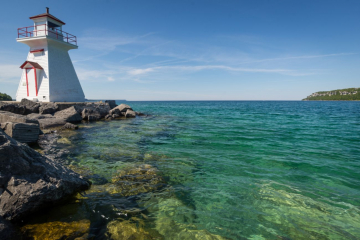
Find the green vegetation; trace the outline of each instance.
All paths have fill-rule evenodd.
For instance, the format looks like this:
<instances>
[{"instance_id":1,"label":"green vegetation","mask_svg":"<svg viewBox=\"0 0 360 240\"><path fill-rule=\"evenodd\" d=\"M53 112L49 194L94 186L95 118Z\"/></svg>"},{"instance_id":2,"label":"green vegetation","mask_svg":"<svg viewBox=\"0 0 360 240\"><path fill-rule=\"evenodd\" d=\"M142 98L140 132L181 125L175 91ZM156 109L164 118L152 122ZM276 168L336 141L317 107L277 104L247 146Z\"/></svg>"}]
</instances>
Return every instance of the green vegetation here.
<instances>
[{"instance_id":1,"label":"green vegetation","mask_svg":"<svg viewBox=\"0 0 360 240\"><path fill-rule=\"evenodd\" d=\"M12 98L8 95L4 93L0 93L0 101L12 101Z\"/></svg>"},{"instance_id":2,"label":"green vegetation","mask_svg":"<svg viewBox=\"0 0 360 240\"><path fill-rule=\"evenodd\" d=\"M329 91L322 91L314 93L302 100L343 100L347 101L356 100L360 100L360 88L349 88L345 89L341 89Z\"/></svg>"}]
</instances>

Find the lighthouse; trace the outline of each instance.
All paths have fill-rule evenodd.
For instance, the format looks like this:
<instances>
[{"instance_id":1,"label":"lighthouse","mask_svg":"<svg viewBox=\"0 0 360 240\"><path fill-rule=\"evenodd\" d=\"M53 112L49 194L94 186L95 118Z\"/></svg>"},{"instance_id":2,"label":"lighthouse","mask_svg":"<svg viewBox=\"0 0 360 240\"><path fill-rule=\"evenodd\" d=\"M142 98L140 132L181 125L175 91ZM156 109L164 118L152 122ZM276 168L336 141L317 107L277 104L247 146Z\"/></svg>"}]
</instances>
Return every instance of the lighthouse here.
<instances>
[{"instance_id":1,"label":"lighthouse","mask_svg":"<svg viewBox=\"0 0 360 240\"><path fill-rule=\"evenodd\" d=\"M76 73L68 52L69 50L78 48L77 37L62 30L65 23L49 13L49 8L46 8L46 13L41 14L30 17L34 24L28 27L18 28L18 35L17 42L24 43L30 47L26 61L21 64L22 73L18 89L16 95L16 100L20 101L25 98L33 101L46 102L81 102L85 101L85 96Z\"/></svg>"}]
</instances>

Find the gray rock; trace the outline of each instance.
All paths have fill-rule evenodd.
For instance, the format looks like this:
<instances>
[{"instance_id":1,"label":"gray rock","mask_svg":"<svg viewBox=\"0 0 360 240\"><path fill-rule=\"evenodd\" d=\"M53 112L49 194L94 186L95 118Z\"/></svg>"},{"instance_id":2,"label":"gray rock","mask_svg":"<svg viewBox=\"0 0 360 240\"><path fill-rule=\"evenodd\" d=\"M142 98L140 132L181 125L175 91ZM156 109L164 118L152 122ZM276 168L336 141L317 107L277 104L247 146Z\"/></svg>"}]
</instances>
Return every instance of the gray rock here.
<instances>
[{"instance_id":1,"label":"gray rock","mask_svg":"<svg viewBox=\"0 0 360 240\"><path fill-rule=\"evenodd\" d=\"M73 106L77 107L75 106L81 107L85 107L87 103L85 102L80 103L78 102L67 102L65 103L56 103L58 107L58 111L60 111L68 108ZM81 112L82 111L78 112L81 113Z\"/></svg>"},{"instance_id":2,"label":"gray rock","mask_svg":"<svg viewBox=\"0 0 360 240\"><path fill-rule=\"evenodd\" d=\"M17 221L33 212L44 208L48 205L52 205L57 202L78 192L88 189L90 184L79 175L60 164L50 159L43 156L39 153L29 147L25 144L20 143L0 131L0 175L6 176L3 181L5 182L4 191L0 196L0 216L8 220L12 220Z\"/></svg>"},{"instance_id":3,"label":"gray rock","mask_svg":"<svg viewBox=\"0 0 360 240\"><path fill-rule=\"evenodd\" d=\"M20 142L25 143L32 143L37 141L39 136L40 129L38 124L30 123L16 123L9 122L5 123L1 123L1 129L8 135L14 139Z\"/></svg>"},{"instance_id":4,"label":"gray rock","mask_svg":"<svg viewBox=\"0 0 360 240\"><path fill-rule=\"evenodd\" d=\"M30 114L26 116L29 119L35 121L37 121L40 127L40 129L45 129L62 127L63 126L67 123L64 119L58 118L55 117L50 114Z\"/></svg>"},{"instance_id":5,"label":"gray rock","mask_svg":"<svg viewBox=\"0 0 360 240\"><path fill-rule=\"evenodd\" d=\"M136 117L136 113L132 110L128 109L126 112L125 117L128 118L135 118Z\"/></svg>"},{"instance_id":6,"label":"gray rock","mask_svg":"<svg viewBox=\"0 0 360 240\"><path fill-rule=\"evenodd\" d=\"M94 121L100 120L95 116L91 115L90 114L87 118L87 119L89 122Z\"/></svg>"},{"instance_id":7,"label":"gray rock","mask_svg":"<svg viewBox=\"0 0 360 240\"><path fill-rule=\"evenodd\" d=\"M115 114L120 115L121 115L121 113L120 109L116 108L114 108L110 110L109 113L111 115Z\"/></svg>"},{"instance_id":8,"label":"gray rock","mask_svg":"<svg viewBox=\"0 0 360 240\"><path fill-rule=\"evenodd\" d=\"M0 123L10 122L19 123L32 123L39 124L38 121L38 120L30 118L28 116L17 114L10 112L4 111L0 111Z\"/></svg>"},{"instance_id":9,"label":"gray rock","mask_svg":"<svg viewBox=\"0 0 360 240\"><path fill-rule=\"evenodd\" d=\"M25 114L38 113L39 113L39 111L40 103L36 102L26 99L22 99L19 105L22 106L26 107Z\"/></svg>"},{"instance_id":10,"label":"gray rock","mask_svg":"<svg viewBox=\"0 0 360 240\"><path fill-rule=\"evenodd\" d=\"M109 114L105 116L105 120L113 120L113 118L111 114Z\"/></svg>"},{"instance_id":11,"label":"gray rock","mask_svg":"<svg viewBox=\"0 0 360 240\"><path fill-rule=\"evenodd\" d=\"M42 114L54 114L58 109L58 107L56 103L48 102L50 103L42 103L39 109L39 113Z\"/></svg>"},{"instance_id":12,"label":"gray rock","mask_svg":"<svg viewBox=\"0 0 360 240\"><path fill-rule=\"evenodd\" d=\"M26 107L20 105L16 103L6 102L0 102L0 109L1 111L5 111L13 113L20 114L24 115L26 111Z\"/></svg>"},{"instance_id":13,"label":"gray rock","mask_svg":"<svg viewBox=\"0 0 360 240\"><path fill-rule=\"evenodd\" d=\"M128 110L133 110L129 105L125 104L120 104L120 105L112 109L112 110L117 109L121 112L127 113L125 112Z\"/></svg>"},{"instance_id":14,"label":"gray rock","mask_svg":"<svg viewBox=\"0 0 360 240\"><path fill-rule=\"evenodd\" d=\"M48 118L55 118L53 115L49 114L42 114L32 113L34 114L30 114L26 116L28 119L36 119L36 120Z\"/></svg>"},{"instance_id":15,"label":"gray rock","mask_svg":"<svg viewBox=\"0 0 360 240\"><path fill-rule=\"evenodd\" d=\"M67 122L80 122L82 120L82 116L78 113L74 106L70 107L61 111L56 112L54 115L57 119L58 118L65 120Z\"/></svg>"},{"instance_id":16,"label":"gray rock","mask_svg":"<svg viewBox=\"0 0 360 240\"><path fill-rule=\"evenodd\" d=\"M90 121L96 121L101 119L101 117L100 113L96 111L93 109L89 108L85 108L84 110L83 108L82 115L82 119Z\"/></svg>"},{"instance_id":17,"label":"gray rock","mask_svg":"<svg viewBox=\"0 0 360 240\"><path fill-rule=\"evenodd\" d=\"M116 100L106 100L105 103L107 103L109 105L110 109L112 109L118 106L115 101Z\"/></svg>"},{"instance_id":18,"label":"gray rock","mask_svg":"<svg viewBox=\"0 0 360 240\"><path fill-rule=\"evenodd\" d=\"M39 125L41 129L57 128L60 127L64 126L67 122L63 119L58 119L60 118L51 117L53 118L48 118L38 119Z\"/></svg>"},{"instance_id":19,"label":"gray rock","mask_svg":"<svg viewBox=\"0 0 360 240\"><path fill-rule=\"evenodd\" d=\"M66 123L62 128L63 129L78 129L78 126L74 124L70 123Z\"/></svg>"}]
</instances>

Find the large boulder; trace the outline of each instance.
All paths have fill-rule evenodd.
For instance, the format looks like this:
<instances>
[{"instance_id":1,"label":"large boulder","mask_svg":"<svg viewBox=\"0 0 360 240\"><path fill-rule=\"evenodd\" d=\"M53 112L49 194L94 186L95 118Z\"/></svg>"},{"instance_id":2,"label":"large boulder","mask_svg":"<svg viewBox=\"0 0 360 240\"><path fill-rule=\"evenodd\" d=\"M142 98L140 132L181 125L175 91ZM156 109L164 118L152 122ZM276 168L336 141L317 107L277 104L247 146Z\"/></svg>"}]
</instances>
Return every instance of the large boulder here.
<instances>
[{"instance_id":1,"label":"large boulder","mask_svg":"<svg viewBox=\"0 0 360 240\"><path fill-rule=\"evenodd\" d=\"M56 103L48 102L50 103L42 103L39 109L39 113L42 114L54 114L58 109L58 107Z\"/></svg>"},{"instance_id":2,"label":"large boulder","mask_svg":"<svg viewBox=\"0 0 360 240\"><path fill-rule=\"evenodd\" d=\"M10 137L0 130L0 173L3 192L0 196L0 216L8 220L12 220L16 221L37 210L43 209L48 205L52 205L57 202L78 192L89 188L90 183L84 179L78 174L58 163L42 155L29 147L25 144L18 142Z\"/></svg>"},{"instance_id":3,"label":"large boulder","mask_svg":"<svg viewBox=\"0 0 360 240\"><path fill-rule=\"evenodd\" d=\"M26 110L25 109L25 114L38 113L39 113L39 111L40 103L36 102L26 99L22 99L20 103L20 106L24 106Z\"/></svg>"},{"instance_id":4,"label":"large boulder","mask_svg":"<svg viewBox=\"0 0 360 240\"><path fill-rule=\"evenodd\" d=\"M136 117L136 113L132 110L128 109L125 114L125 117L128 118L132 118Z\"/></svg>"},{"instance_id":5,"label":"large boulder","mask_svg":"<svg viewBox=\"0 0 360 240\"><path fill-rule=\"evenodd\" d=\"M37 141L39 136L40 129L38 124L30 123L16 123L9 122L5 123L1 123L1 129L8 135L14 139L20 142L25 143L32 143Z\"/></svg>"},{"instance_id":6,"label":"large boulder","mask_svg":"<svg viewBox=\"0 0 360 240\"><path fill-rule=\"evenodd\" d=\"M0 102L0 109L1 111L5 111L18 114L25 114L26 110L26 107L20 105L16 103L6 102Z\"/></svg>"},{"instance_id":7,"label":"large boulder","mask_svg":"<svg viewBox=\"0 0 360 240\"><path fill-rule=\"evenodd\" d=\"M56 112L54 115L57 119L58 118L65 120L67 122L80 122L82 119L81 115L78 113L74 106L70 107L61 111Z\"/></svg>"},{"instance_id":8,"label":"large boulder","mask_svg":"<svg viewBox=\"0 0 360 240\"><path fill-rule=\"evenodd\" d=\"M121 112L126 113L127 110L133 110L129 105L125 104L120 104L120 105L110 110L114 110L115 111L115 109L117 109ZM115 112L110 113L112 114L115 113Z\"/></svg>"},{"instance_id":9,"label":"large boulder","mask_svg":"<svg viewBox=\"0 0 360 240\"><path fill-rule=\"evenodd\" d=\"M60 127L64 126L67 122L63 119L54 117L53 115L49 114L30 114L26 116L28 119L35 120L37 121L41 129L57 128Z\"/></svg>"},{"instance_id":10,"label":"large boulder","mask_svg":"<svg viewBox=\"0 0 360 240\"><path fill-rule=\"evenodd\" d=\"M54 118L48 118L40 119L38 120L40 128L43 129L55 128L62 127L67 123L65 120L53 117Z\"/></svg>"},{"instance_id":11,"label":"large boulder","mask_svg":"<svg viewBox=\"0 0 360 240\"><path fill-rule=\"evenodd\" d=\"M25 115L16 114L11 112L4 111L0 111L0 123L10 122L19 123L33 123L38 124L38 120L32 118L28 116L30 115L25 116Z\"/></svg>"},{"instance_id":12,"label":"large boulder","mask_svg":"<svg viewBox=\"0 0 360 240\"><path fill-rule=\"evenodd\" d=\"M109 113L110 115L114 115L115 114L121 116L125 114L123 113L117 108L114 108L110 110Z\"/></svg>"}]
</instances>

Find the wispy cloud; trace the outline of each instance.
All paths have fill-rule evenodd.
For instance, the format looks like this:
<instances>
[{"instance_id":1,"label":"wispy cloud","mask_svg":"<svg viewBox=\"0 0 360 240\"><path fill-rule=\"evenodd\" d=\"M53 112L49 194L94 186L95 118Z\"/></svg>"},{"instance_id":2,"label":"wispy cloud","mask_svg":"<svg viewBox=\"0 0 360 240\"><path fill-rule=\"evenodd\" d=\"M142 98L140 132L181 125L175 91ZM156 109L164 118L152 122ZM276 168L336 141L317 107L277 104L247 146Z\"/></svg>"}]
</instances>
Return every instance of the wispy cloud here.
<instances>
[{"instance_id":1,"label":"wispy cloud","mask_svg":"<svg viewBox=\"0 0 360 240\"><path fill-rule=\"evenodd\" d=\"M84 36L79 38L78 42L81 43L82 47L94 50L103 51L112 51L116 49L116 47L123 45L127 45L137 43L137 44L141 43L141 40L149 36L155 34L153 33L149 33L138 36L131 36L123 34L112 35L107 33L108 32L104 32L104 30L95 29L91 31L89 29Z\"/></svg>"},{"instance_id":2,"label":"wispy cloud","mask_svg":"<svg viewBox=\"0 0 360 240\"><path fill-rule=\"evenodd\" d=\"M202 65L200 66L163 66L148 68L141 69L141 68L132 69L128 71L129 76L130 75L141 75L161 70L180 71L192 71L213 70L222 70L236 72L257 72L257 73L261 72L266 73L287 73L292 72L292 70L284 69L266 69L244 68L239 68L220 65Z\"/></svg>"},{"instance_id":3,"label":"wispy cloud","mask_svg":"<svg viewBox=\"0 0 360 240\"><path fill-rule=\"evenodd\" d=\"M335 53L333 54L314 55L292 56L287 57L271 58L257 60L244 62L241 63L255 63L272 61L289 60L305 59L322 58L329 57L342 56L355 55L359 53Z\"/></svg>"}]
</instances>

